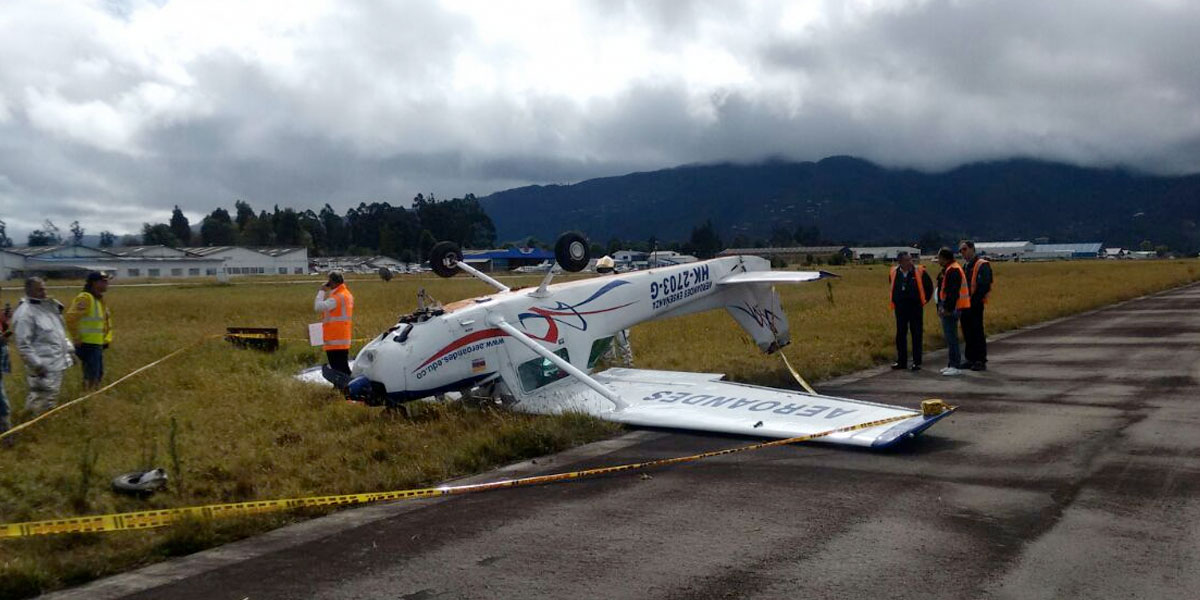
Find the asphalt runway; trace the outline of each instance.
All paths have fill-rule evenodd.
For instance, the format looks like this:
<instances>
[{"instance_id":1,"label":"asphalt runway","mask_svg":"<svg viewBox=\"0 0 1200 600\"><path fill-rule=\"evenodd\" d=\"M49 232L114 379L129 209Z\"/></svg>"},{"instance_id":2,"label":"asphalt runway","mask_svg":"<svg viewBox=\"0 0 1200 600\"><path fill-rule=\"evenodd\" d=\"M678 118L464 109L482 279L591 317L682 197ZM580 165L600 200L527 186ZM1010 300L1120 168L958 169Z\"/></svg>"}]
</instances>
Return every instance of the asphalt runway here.
<instances>
[{"instance_id":1,"label":"asphalt runway","mask_svg":"<svg viewBox=\"0 0 1200 600\"><path fill-rule=\"evenodd\" d=\"M876 452L809 444L732 455L672 468L555 485L353 510L55 595L61 598L283 599L586 598L1171 598L1200 598L1200 291L1198 284L1008 335L989 344L990 370L954 379L937 375L945 352L926 357L927 370L917 374L877 369L818 386L821 392L912 406L929 397L943 398L963 408L899 451ZM637 431L620 438L510 468L502 476L559 471L681 455L746 444L750 439L663 431ZM472 480L495 480L495 472Z\"/></svg>"}]
</instances>

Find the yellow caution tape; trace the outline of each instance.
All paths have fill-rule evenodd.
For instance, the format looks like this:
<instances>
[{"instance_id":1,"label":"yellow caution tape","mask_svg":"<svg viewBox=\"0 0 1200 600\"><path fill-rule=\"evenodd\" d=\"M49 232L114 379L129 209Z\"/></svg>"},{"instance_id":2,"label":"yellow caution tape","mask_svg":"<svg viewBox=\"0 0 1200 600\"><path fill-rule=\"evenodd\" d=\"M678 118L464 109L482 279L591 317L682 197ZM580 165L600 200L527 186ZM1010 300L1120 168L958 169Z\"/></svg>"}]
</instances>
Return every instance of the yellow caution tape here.
<instances>
[{"instance_id":1,"label":"yellow caution tape","mask_svg":"<svg viewBox=\"0 0 1200 600\"><path fill-rule=\"evenodd\" d=\"M308 342L311 341L307 338L281 337L279 337L278 340L283 341L295 341ZM350 342L362 342L370 340L374 338L351 338Z\"/></svg>"},{"instance_id":2,"label":"yellow caution tape","mask_svg":"<svg viewBox=\"0 0 1200 600\"><path fill-rule=\"evenodd\" d=\"M220 335L226 338L255 339L274 339L284 341L309 341L309 338L291 337L281 337L275 334L259 333L226 333ZM352 338L351 342L358 342L367 341L374 338Z\"/></svg>"},{"instance_id":3,"label":"yellow caution tape","mask_svg":"<svg viewBox=\"0 0 1200 600\"><path fill-rule=\"evenodd\" d=\"M0 539L71 533L90 533L148 529L167 526L185 519L196 518L208 519L269 513L310 507L347 506L385 501L410 500L471 493L565 481L635 470L666 466L719 456L808 441L832 435L876 427L919 416L919 413L887 418L807 435L685 456L554 474L527 477L487 483L366 493L243 502L154 510L18 523L0 524Z\"/></svg>"}]
</instances>

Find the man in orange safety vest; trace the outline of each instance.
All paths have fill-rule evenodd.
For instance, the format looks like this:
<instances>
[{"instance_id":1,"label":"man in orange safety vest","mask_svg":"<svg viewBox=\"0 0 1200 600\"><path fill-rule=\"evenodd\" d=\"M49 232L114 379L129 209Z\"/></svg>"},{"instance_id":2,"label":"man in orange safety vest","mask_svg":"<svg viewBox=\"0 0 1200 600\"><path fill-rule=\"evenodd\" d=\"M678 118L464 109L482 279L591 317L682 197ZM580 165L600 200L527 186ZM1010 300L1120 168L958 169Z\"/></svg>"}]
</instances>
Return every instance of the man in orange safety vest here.
<instances>
[{"instance_id":1,"label":"man in orange safety vest","mask_svg":"<svg viewBox=\"0 0 1200 600\"><path fill-rule=\"evenodd\" d=\"M329 368L349 376L351 372L348 359L352 335L352 319L354 307L354 298L346 286L342 275L336 271L330 273L326 282L317 293L314 303L314 310L322 314L322 326L323 348L326 354Z\"/></svg>"},{"instance_id":2,"label":"man in orange safety vest","mask_svg":"<svg viewBox=\"0 0 1200 600\"><path fill-rule=\"evenodd\" d=\"M964 261L964 268L970 293L970 307L961 315L961 325L964 343L964 355L967 365L972 371L986 371L987 355L987 346L984 325L984 309L993 284L992 270L988 261L976 254L975 245L971 240L961 241L959 249Z\"/></svg>"},{"instance_id":3,"label":"man in orange safety vest","mask_svg":"<svg viewBox=\"0 0 1200 600\"><path fill-rule=\"evenodd\" d=\"M897 370L908 367L908 335L911 330L912 346L912 357L911 370L920 371L922 362L923 328L923 319L924 307L933 295L934 289L933 283L923 265L914 265L913 257L907 252L898 252L897 257L897 265L890 269L889 278L890 304L896 319L896 340L897 361L891 367Z\"/></svg>"},{"instance_id":4,"label":"man in orange safety vest","mask_svg":"<svg viewBox=\"0 0 1200 600\"><path fill-rule=\"evenodd\" d=\"M938 262L943 268L938 276L937 289L937 309L942 322L943 331L948 350L948 366L940 371L943 375L952 376L960 375L964 366L961 359L958 336L958 322L962 312L970 307L970 295L963 269L955 260L953 252L948 248L942 248L938 254Z\"/></svg>"}]
</instances>

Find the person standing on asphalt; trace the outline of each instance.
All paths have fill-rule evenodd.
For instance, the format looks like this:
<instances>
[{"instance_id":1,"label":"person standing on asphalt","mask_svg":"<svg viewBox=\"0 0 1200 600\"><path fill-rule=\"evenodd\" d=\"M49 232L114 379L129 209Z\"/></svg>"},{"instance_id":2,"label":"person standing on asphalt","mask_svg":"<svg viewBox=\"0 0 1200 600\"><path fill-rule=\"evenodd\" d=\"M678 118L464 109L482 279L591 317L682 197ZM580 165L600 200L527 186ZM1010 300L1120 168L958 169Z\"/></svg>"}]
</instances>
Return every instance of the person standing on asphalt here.
<instances>
[{"instance_id":1,"label":"person standing on asphalt","mask_svg":"<svg viewBox=\"0 0 1200 600\"><path fill-rule=\"evenodd\" d=\"M922 362L923 327L923 316L924 306L932 296L934 289L933 283L923 265L914 265L913 259L906 251L897 254L897 265L892 267L889 272L890 304L896 319L896 332L895 341L897 353L897 361L891 367L896 370L908 367L907 355L908 339L910 331L912 340L912 359L911 370L919 372Z\"/></svg>"},{"instance_id":2,"label":"person standing on asphalt","mask_svg":"<svg viewBox=\"0 0 1200 600\"><path fill-rule=\"evenodd\" d=\"M17 349L25 365L28 388L26 408L35 416L54 408L62 383L63 372L73 364L72 354L73 346L67 335L62 315L63 307L57 300L47 297L44 281L38 277L31 277L25 281L25 295L12 316Z\"/></svg>"},{"instance_id":3,"label":"person standing on asphalt","mask_svg":"<svg viewBox=\"0 0 1200 600\"><path fill-rule=\"evenodd\" d=\"M970 291L970 307L962 312L961 325L965 347L964 351L967 367L975 371L985 371L987 360L987 345L984 327L984 310L992 285L993 278L989 261L976 255L974 242L968 240L961 242L959 250L963 258L968 287Z\"/></svg>"},{"instance_id":4,"label":"person standing on asphalt","mask_svg":"<svg viewBox=\"0 0 1200 600\"><path fill-rule=\"evenodd\" d=\"M329 273L328 280L317 293L314 303L314 310L323 314L322 325L323 348L326 354L328 363L331 369L349 376L351 372L348 359L352 336L352 319L355 299L346 286L342 274L335 271Z\"/></svg>"},{"instance_id":5,"label":"person standing on asphalt","mask_svg":"<svg viewBox=\"0 0 1200 600\"><path fill-rule=\"evenodd\" d=\"M962 311L970 307L970 295L963 269L955 260L953 252L948 248L942 248L938 253L937 259L942 268L937 281L937 310L942 323L943 332L948 348L948 366L940 371L947 376L960 375L962 366L958 340L958 322Z\"/></svg>"},{"instance_id":6,"label":"person standing on asphalt","mask_svg":"<svg viewBox=\"0 0 1200 600\"><path fill-rule=\"evenodd\" d=\"M85 392L97 389L103 377L103 354L112 341L111 315L103 299L108 287L108 276L101 272L92 271L87 275L84 288L72 301L64 316L67 330L74 344L75 354L81 361L83 373L83 388Z\"/></svg>"}]
</instances>

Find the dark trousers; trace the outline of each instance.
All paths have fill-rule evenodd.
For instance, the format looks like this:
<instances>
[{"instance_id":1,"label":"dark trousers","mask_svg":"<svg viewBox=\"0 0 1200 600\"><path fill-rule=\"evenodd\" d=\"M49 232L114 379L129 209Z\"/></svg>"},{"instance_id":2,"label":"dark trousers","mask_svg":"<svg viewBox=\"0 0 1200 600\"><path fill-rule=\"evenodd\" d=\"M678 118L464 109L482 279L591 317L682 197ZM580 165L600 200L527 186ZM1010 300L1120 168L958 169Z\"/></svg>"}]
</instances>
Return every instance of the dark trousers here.
<instances>
[{"instance_id":1,"label":"dark trousers","mask_svg":"<svg viewBox=\"0 0 1200 600\"><path fill-rule=\"evenodd\" d=\"M895 340L897 355L897 362L902 365L906 365L908 354L907 350L909 333L911 332L913 365L918 365L922 363L923 325L923 307L919 304L897 304L895 309L896 327L896 335Z\"/></svg>"},{"instance_id":2,"label":"dark trousers","mask_svg":"<svg viewBox=\"0 0 1200 600\"><path fill-rule=\"evenodd\" d=\"M974 363L987 363L987 355L986 335L984 329L984 306L981 302L977 305L973 303L971 307L962 311L961 320L961 325L964 341L964 357L967 362Z\"/></svg>"},{"instance_id":3,"label":"dark trousers","mask_svg":"<svg viewBox=\"0 0 1200 600\"><path fill-rule=\"evenodd\" d=\"M326 353L328 363L331 368L347 375L351 375L351 370L348 362L349 350L327 350Z\"/></svg>"},{"instance_id":4,"label":"dark trousers","mask_svg":"<svg viewBox=\"0 0 1200 600\"><path fill-rule=\"evenodd\" d=\"M98 386L103 377L103 346L98 344L83 343L76 346L75 351L76 356L80 359L85 387L93 387Z\"/></svg>"}]
</instances>

